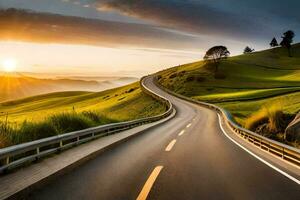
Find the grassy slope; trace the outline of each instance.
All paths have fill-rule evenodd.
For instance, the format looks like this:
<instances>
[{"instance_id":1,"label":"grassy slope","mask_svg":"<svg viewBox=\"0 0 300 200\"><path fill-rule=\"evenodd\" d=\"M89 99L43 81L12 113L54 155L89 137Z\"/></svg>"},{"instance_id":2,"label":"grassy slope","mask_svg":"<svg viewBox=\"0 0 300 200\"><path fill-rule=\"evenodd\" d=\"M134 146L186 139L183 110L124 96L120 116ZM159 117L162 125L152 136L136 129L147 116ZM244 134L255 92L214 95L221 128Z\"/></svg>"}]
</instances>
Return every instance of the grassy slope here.
<instances>
[{"instance_id":1,"label":"grassy slope","mask_svg":"<svg viewBox=\"0 0 300 200\"><path fill-rule=\"evenodd\" d=\"M300 43L293 46L293 58L287 56L286 49L279 48L238 56L232 57L221 63L219 68L221 73L225 75L226 79L215 79L211 71L205 67L202 61L168 69L160 73L161 76L160 83L166 87L176 92L200 100L218 104L227 109L233 114L238 122L243 124L245 119L253 112L257 110L263 105L274 103L279 101L283 108L290 113L296 113L300 108ZM193 77L192 80L187 80L189 77Z\"/></svg>"},{"instance_id":2,"label":"grassy slope","mask_svg":"<svg viewBox=\"0 0 300 200\"><path fill-rule=\"evenodd\" d=\"M51 115L66 112L73 112L73 106L76 112L89 111L97 111L111 119L117 121L131 120L139 118L158 114L164 111L164 107L150 97L142 93L138 83L134 83L126 86L101 92L94 93L92 92L65 92L53 93L31 97L14 101L5 102L0 104L0 112L2 115L0 121L4 121L5 117L3 113L9 112L8 119L11 124L21 124L24 120L38 122L42 121ZM135 90L131 92L127 92L131 89Z\"/></svg>"}]
</instances>

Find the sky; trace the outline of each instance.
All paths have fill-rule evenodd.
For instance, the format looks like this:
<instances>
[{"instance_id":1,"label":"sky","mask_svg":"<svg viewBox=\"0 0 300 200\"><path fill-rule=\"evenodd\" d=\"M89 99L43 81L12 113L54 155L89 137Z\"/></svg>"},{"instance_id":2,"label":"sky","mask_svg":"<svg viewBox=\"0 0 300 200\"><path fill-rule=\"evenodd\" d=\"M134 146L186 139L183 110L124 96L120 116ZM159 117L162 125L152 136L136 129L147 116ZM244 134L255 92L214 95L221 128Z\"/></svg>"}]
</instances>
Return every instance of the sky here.
<instances>
[{"instance_id":1,"label":"sky","mask_svg":"<svg viewBox=\"0 0 300 200\"><path fill-rule=\"evenodd\" d=\"M227 46L232 55L241 54L246 45L258 50L268 48L270 40L275 36L279 40L283 32L290 29L294 30L296 34L295 42L300 40L300 14L298 10L300 6L300 0L288 0L284 1L278 0L254 0L248 1L230 0L94 0L0 0L0 9L14 8L71 16L83 17L89 19L98 19L97 30L99 34L99 42L95 45L79 43L63 44L57 40L51 41L51 45L37 41L14 41L14 37L7 41L0 41L0 61L12 57L18 60L18 70L46 73L54 72L65 73L69 72L90 74L95 73L135 73L139 75L154 72L161 69L202 59L206 50L215 45L223 45Z\"/></svg>"}]
</instances>

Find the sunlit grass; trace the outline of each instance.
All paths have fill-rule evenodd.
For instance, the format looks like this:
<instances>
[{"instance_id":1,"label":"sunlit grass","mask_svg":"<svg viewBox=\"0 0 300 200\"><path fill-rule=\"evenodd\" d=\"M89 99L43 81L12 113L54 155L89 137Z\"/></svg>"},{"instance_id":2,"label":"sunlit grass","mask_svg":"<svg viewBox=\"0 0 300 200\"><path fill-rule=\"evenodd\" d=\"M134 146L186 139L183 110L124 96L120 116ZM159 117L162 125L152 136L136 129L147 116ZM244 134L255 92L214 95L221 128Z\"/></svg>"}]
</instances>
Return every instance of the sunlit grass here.
<instances>
[{"instance_id":1,"label":"sunlit grass","mask_svg":"<svg viewBox=\"0 0 300 200\"><path fill-rule=\"evenodd\" d=\"M249 117L245 120L245 128L249 129L254 131L256 127L260 124L264 123L268 123L268 127L271 132L278 132L280 128L280 121L282 117L283 111L283 107L281 103L282 102L277 102L267 105L265 105L259 110L255 112Z\"/></svg>"},{"instance_id":2,"label":"sunlit grass","mask_svg":"<svg viewBox=\"0 0 300 200\"><path fill-rule=\"evenodd\" d=\"M160 104L155 101L150 97L142 93L138 83L134 83L126 86L101 92L61 92L35 96L23 99L1 103L0 104L0 112L8 113L10 122L19 124L23 122L24 120L37 122L38 121L42 121L50 115L63 112L72 112L74 109L76 112L91 111L95 111L100 112L114 119L121 120L128 120L137 118L140 116L156 114L162 111L164 108L160 109Z\"/></svg>"},{"instance_id":3,"label":"sunlit grass","mask_svg":"<svg viewBox=\"0 0 300 200\"><path fill-rule=\"evenodd\" d=\"M300 91L300 87L294 87L290 88L282 88L262 89L253 89L249 90L249 89L244 90L238 89L240 90L220 89L223 91L217 94L210 94L197 96L193 97L193 98L204 101L217 102L236 101L257 99L270 97L287 93L295 92Z\"/></svg>"},{"instance_id":4,"label":"sunlit grass","mask_svg":"<svg viewBox=\"0 0 300 200\"><path fill-rule=\"evenodd\" d=\"M56 135L83 129L104 124L116 122L116 121L108 118L100 113L90 111L79 113L75 112L61 113L49 116L43 121L36 122L32 121L24 121L18 126L14 126L11 124L6 124L5 122L1 122L0 129L0 148L3 147L18 144L35 140Z\"/></svg>"},{"instance_id":5,"label":"sunlit grass","mask_svg":"<svg viewBox=\"0 0 300 200\"><path fill-rule=\"evenodd\" d=\"M3 129L0 135L0 147L21 143L54 135L82 129L112 122L117 122L130 120L157 115L165 111L165 106L155 100L142 92L138 82L129 85L101 92L63 92L40 95L18 100L5 102L0 104L0 124L2 128L9 127L10 132ZM8 117L8 122L7 127L5 124L6 114Z\"/></svg>"},{"instance_id":6,"label":"sunlit grass","mask_svg":"<svg viewBox=\"0 0 300 200\"><path fill-rule=\"evenodd\" d=\"M237 122L244 126L245 126L245 120L251 116L254 113L264 107L267 107L273 105L274 103L280 105L279 107L281 107L284 112L288 114L296 114L299 110L300 112L300 92L297 92L288 94L283 95L279 95L274 97L260 99L258 100L236 101L229 102L225 103L218 103L218 105L226 109L231 112L234 116Z\"/></svg>"}]
</instances>

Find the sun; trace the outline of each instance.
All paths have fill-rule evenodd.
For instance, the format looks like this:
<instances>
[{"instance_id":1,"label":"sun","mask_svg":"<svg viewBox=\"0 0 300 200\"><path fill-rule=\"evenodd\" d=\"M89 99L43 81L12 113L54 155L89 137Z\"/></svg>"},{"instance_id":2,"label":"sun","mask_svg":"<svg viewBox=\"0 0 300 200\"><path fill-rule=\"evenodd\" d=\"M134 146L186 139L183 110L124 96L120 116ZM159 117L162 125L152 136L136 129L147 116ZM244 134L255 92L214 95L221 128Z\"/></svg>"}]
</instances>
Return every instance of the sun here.
<instances>
[{"instance_id":1,"label":"sun","mask_svg":"<svg viewBox=\"0 0 300 200\"><path fill-rule=\"evenodd\" d=\"M2 65L3 70L6 72L14 72L16 70L17 66L17 61L14 59L11 58L3 60Z\"/></svg>"}]
</instances>

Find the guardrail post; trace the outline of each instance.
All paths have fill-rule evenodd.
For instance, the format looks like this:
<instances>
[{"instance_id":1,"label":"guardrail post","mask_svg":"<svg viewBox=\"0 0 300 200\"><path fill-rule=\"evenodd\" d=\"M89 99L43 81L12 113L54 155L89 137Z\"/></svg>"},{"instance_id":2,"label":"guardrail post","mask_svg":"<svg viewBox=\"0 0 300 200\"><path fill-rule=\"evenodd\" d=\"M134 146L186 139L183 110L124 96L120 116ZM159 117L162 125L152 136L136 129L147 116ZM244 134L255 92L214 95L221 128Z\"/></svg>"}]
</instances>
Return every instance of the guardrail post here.
<instances>
[{"instance_id":1,"label":"guardrail post","mask_svg":"<svg viewBox=\"0 0 300 200\"><path fill-rule=\"evenodd\" d=\"M10 157L8 157L10 156L6 157L5 161L5 165L8 165L10 162Z\"/></svg>"},{"instance_id":2,"label":"guardrail post","mask_svg":"<svg viewBox=\"0 0 300 200\"><path fill-rule=\"evenodd\" d=\"M59 147L62 148L63 147L63 143L62 139L59 143Z\"/></svg>"},{"instance_id":3,"label":"guardrail post","mask_svg":"<svg viewBox=\"0 0 300 200\"><path fill-rule=\"evenodd\" d=\"M40 152L40 148L38 146L36 149L36 153L37 157L36 155L36 160L40 159L39 158L38 156Z\"/></svg>"},{"instance_id":4,"label":"guardrail post","mask_svg":"<svg viewBox=\"0 0 300 200\"><path fill-rule=\"evenodd\" d=\"M282 159L284 159L284 146L282 149Z\"/></svg>"},{"instance_id":5,"label":"guardrail post","mask_svg":"<svg viewBox=\"0 0 300 200\"><path fill-rule=\"evenodd\" d=\"M260 148L262 148L262 139L260 139Z\"/></svg>"}]
</instances>

